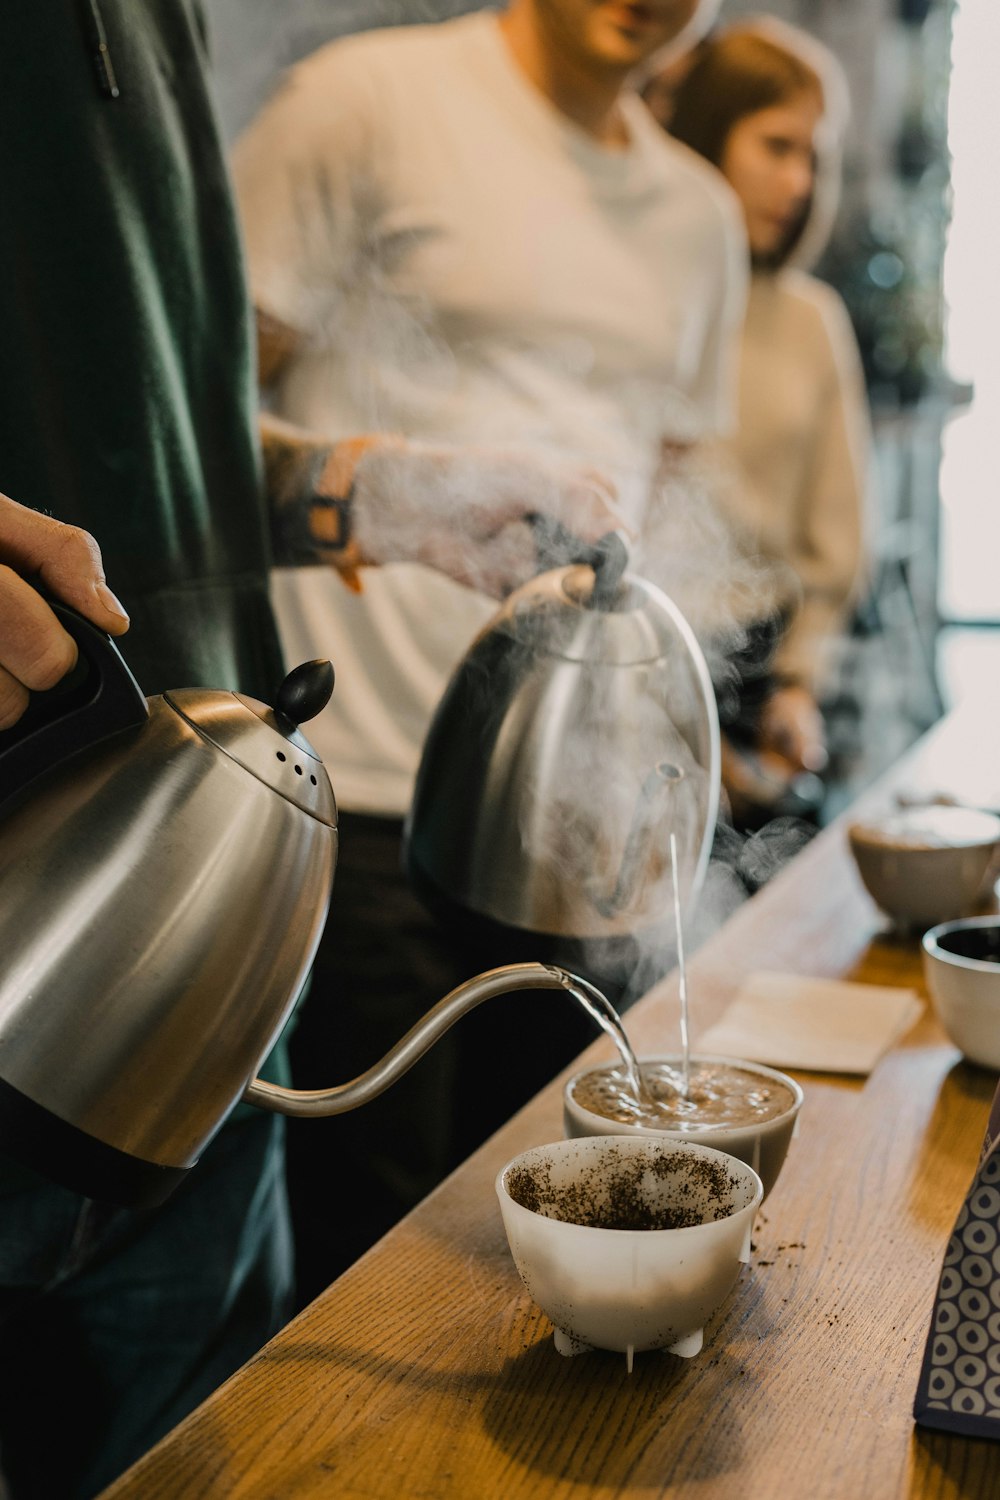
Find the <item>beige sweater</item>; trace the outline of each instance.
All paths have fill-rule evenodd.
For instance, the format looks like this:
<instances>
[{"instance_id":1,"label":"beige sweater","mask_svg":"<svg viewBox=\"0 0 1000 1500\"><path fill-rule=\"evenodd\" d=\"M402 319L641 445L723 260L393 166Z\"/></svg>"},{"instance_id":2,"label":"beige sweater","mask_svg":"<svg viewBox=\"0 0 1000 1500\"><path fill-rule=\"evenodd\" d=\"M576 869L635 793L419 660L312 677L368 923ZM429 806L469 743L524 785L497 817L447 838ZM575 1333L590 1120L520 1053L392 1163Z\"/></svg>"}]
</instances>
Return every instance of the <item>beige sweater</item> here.
<instances>
[{"instance_id":1,"label":"beige sweater","mask_svg":"<svg viewBox=\"0 0 1000 1500\"><path fill-rule=\"evenodd\" d=\"M775 275L757 274L752 279L742 351L738 437L732 442L738 477L724 499L732 519L746 531L749 545L778 567L784 581L778 592L795 608L794 618L780 646L775 665L779 674L819 690L831 650L860 582L865 544L870 429L863 375L855 338L842 300L832 288L801 271L787 268Z\"/></svg>"}]
</instances>

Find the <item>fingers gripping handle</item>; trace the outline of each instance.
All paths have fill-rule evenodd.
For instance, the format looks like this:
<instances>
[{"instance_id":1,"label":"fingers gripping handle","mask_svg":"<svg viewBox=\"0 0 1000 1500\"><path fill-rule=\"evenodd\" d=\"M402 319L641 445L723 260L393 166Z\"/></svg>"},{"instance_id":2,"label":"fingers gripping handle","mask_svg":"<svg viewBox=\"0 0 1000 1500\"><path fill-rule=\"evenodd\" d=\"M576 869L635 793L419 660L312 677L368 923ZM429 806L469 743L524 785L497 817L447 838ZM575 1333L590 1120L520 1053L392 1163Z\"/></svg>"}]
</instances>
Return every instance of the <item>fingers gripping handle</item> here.
<instances>
[{"instance_id":1,"label":"fingers gripping handle","mask_svg":"<svg viewBox=\"0 0 1000 1500\"><path fill-rule=\"evenodd\" d=\"M71 608L48 597L50 607L78 646L78 664L52 689L32 694L28 709L11 729L0 732L0 814L9 810L41 775L78 753L118 733L143 725L149 712L145 696L111 638Z\"/></svg>"}]
</instances>

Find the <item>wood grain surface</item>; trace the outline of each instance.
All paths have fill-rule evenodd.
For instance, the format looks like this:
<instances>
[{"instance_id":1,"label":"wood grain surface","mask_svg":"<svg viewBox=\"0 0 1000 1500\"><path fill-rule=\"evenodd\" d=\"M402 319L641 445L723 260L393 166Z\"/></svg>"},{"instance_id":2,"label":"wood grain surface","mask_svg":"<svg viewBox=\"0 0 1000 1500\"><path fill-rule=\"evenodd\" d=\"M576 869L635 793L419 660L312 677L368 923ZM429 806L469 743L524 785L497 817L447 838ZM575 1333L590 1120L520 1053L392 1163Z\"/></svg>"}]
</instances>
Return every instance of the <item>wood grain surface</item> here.
<instances>
[{"instance_id":1,"label":"wood grain surface","mask_svg":"<svg viewBox=\"0 0 1000 1500\"><path fill-rule=\"evenodd\" d=\"M683 1495L758 1500L797 1495L824 1500L1000 1497L1000 1444L927 1433L913 1426L911 1410L940 1265L950 1230L976 1166L996 1077L963 1062L925 1006L923 1017L866 1080L804 1072L800 1129L777 1185L758 1217L751 1260L692 1361L656 1353L639 1355L629 1376L623 1356L597 1352L568 1360L555 1353L549 1324L522 1287L510 1259L493 1189L496 1172L521 1148L561 1136L561 1085L553 1083L187 1420L105 1493L144 1500L281 1500L317 1496L452 1500ZM763 968L915 987L923 994L918 941L894 936L862 890L849 855L843 819L821 835L698 951L689 973L695 1036L719 1017L746 973ZM946 721L863 800L865 812L891 805L894 792L960 792L983 757L978 727L968 711ZM639 1053L676 1047L678 992L673 975L628 1013L627 1028ZM330 1213L344 1213L331 1169ZM610 1054L602 1039L584 1057L596 1061Z\"/></svg>"}]
</instances>

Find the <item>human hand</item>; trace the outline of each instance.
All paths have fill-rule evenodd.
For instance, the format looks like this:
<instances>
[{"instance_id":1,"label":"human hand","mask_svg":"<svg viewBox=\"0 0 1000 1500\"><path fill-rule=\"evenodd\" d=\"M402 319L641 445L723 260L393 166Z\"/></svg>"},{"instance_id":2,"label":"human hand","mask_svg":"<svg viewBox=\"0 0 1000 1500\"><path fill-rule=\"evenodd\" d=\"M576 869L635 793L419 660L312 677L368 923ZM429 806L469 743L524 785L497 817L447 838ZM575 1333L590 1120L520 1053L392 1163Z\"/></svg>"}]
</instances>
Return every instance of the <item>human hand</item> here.
<instances>
[{"instance_id":1,"label":"human hand","mask_svg":"<svg viewBox=\"0 0 1000 1500\"><path fill-rule=\"evenodd\" d=\"M420 562L485 593L499 598L540 571L535 532L527 521L538 514L553 519L585 543L591 543L613 530L629 530L618 504L614 485L605 475L585 465L529 453L479 448L452 448L376 438L359 458L354 476L353 536L362 561L379 564L397 561Z\"/></svg>"},{"instance_id":2,"label":"human hand","mask_svg":"<svg viewBox=\"0 0 1000 1500\"><path fill-rule=\"evenodd\" d=\"M821 773L828 761L822 715L812 694L802 685L789 685L778 688L765 702L759 722L758 747L763 752L771 752L787 761L791 769Z\"/></svg>"},{"instance_id":3,"label":"human hand","mask_svg":"<svg viewBox=\"0 0 1000 1500\"><path fill-rule=\"evenodd\" d=\"M44 584L46 589L110 635L119 635L128 629L128 616L106 584L98 543L88 533L22 506L0 494L0 730L12 727L28 705L30 692L51 688L75 665L78 648L30 580Z\"/></svg>"}]
</instances>

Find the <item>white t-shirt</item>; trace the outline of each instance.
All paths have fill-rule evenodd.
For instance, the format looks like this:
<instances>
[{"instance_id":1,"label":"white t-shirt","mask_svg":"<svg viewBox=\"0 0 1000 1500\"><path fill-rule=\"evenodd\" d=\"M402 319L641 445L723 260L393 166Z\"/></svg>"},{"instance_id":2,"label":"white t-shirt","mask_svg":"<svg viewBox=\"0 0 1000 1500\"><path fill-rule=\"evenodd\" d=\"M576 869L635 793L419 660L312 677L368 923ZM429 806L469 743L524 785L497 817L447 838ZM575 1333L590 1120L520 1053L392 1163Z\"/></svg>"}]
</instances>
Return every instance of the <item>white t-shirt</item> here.
<instances>
[{"instance_id":1,"label":"white t-shirt","mask_svg":"<svg viewBox=\"0 0 1000 1500\"><path fill-rule=\"evenodd\" d=\"M638 525L663 436L682 442L726 426L735 403L735 350L744 303L746 254L738 208L719 176L685 148L668 140L635 96L622 101L630 142L619 151L601 146L560 112L519 72L493 13L480 12L445 23L380 31L333 42L291 70L279 91L236 146L234 166L256 304L306 336L273 394L277 413L331 438L384 429L431 441L503 445L587 461L610 473ZM345 808L402 817L408 806L425 732L451 672L495 602L417 564L365 570L363 594L354 595L327 569L277 570L273 594L289 662L329 655L338 673L334 700L309 729Z\"/></svg>"}]
</instances>

